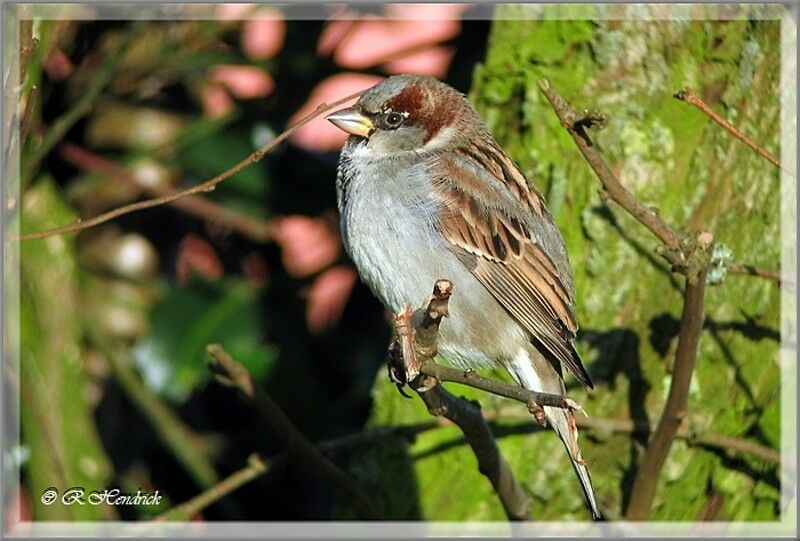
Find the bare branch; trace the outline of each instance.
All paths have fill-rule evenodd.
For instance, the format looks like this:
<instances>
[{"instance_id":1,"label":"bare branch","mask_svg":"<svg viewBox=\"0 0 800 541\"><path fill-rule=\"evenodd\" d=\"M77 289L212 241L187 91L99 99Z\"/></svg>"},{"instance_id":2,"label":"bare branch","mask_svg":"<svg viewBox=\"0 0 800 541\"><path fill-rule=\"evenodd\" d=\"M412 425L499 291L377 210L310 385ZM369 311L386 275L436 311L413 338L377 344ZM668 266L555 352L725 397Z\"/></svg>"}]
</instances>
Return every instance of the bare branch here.
<instances>
[{"instance_id":1,"label":"bare branch","mask_svg":"<svg viewBox=\"0 0 800 541\"><path fill-rule=\"evenodd\" d=\"M793 177L795 176L783 167L778 159L762 147L751 140L738 129L723 118L718 114L709 106L695 93L690 88L685 88L675 93L674 97L693 106L702 112L740 141L749 147L760 156L779 168L785 171Z\"/></svg>"},{"instance_id":2,"label":"bare branch","mask_svg":"<svg viewBox=\"0 0 800 541\"><path fill-rule=\"evenodd\" d=\"M247 466L235 472L207 490L187 501L161 514L153 520L157 521L185 521L215 502L221 499L245 484L267 472L269 465L255 454L249 457Z\"/></svg>"},{"instance_id":3,"label":"bare branch","mask_svg":"<svg viewBox=\"0 0 800 541\"><path fill-rule=\"evenodd\" d=\"M95 226L129 213L166 204L189 195L211 192L221 183L236 173L257 162L297 130L317 117L331 110L360 96L363 90L329 104L322 104L311 113L229 169L207 181L184 190L172 192L162 196L126 205L86 220L80 220L70 225L47 230L27 233L11 237L15 241L22 241L40 239L56 235L75 232Z\"/></svg>"},{"instance_id":4,"label":"bare branch","mask_svg":"<svg viewBox=\"0 0 800 541\"><path fill-rule=\"evenodd\" d=\"M775 282L779 284L781 283L781 275L779 270L766 269L760 268L750 265L734 263L726 263L725 267L728 273L734 274L747 275L767 279Z\"/></svg>"},{"instance_id":5,"label":"bare branch","mask_svg":"<svg viewBox=\"0 0 800 541\"><path fill-rule=\"evenodd\" d=\"M488 478L497 494L510 520L526 520L530 515L531 500L516 481L510 467L502 455L477 403L456 397L443 388L435 377L418 371L411 384L422 399L432 415L445 417L460 428L477 459L480 472ZM394 341L389 353L395 363L400 356L406 364L406 374L412 373L432 363L432 359L437 353L436 340L441 319L447 316L447 306L452 289L452 283L446 280L440 280L435 284L433 293L422 308L413 313L408 308L395 316L398 332L398 340ZM411 367L406 363L411 359Z\"/></svg>"},{"instance_id":6,"label":"bare branch","mask_svg":"<svg viewBox=\"0 0 800 541\"><path fill-rule=\"evenodd\" d=\"M714 235L706 230L694 236L685 236L664 222L653 209L644 206L620 183L586 134L586 128L598 121L598 115L590 113L579 119L572 107L552 88L547 80L543 79L538 83L563 125L567 129L581 152L600 180L608 196L631 214L663 242L665 246L661 253L675 269L686 276L683 310L677 348L668 398L656 430L639 465L626 515L629 520L643 520L649 516L658 479L669 451L686 412L690 385L702 328L706 277L710 261L708 255L714 244Z\"/></svg>"},{"instance_id":7,"label":"bare branch","mask_svg":"<svg viewBox=\"0 0 800 541\"><path fill-rule=\"evenodd\" d=\"M644 520L649 517L658 479L672 444L687 410L688 393L694 368L699 340L702 331L705 288L705 270L694 284L687 281L677 348L669 394L660 420L655 432L649 442L644 456L639 464L626 513L627 520Z\"/></svg>"},{"instance_id":8,"label":"bare branch","mask_svg":"<svg viewBox=\"0 0 800 541\"><path fill-rule=\"evenodd\" d=\"M252 400L258 412L273 429L285 444L287 451L303 461L314 472L327 481L349 499L360 516L365 519L376 520L380 518L369 499L358 484L348 475L321 453L319 449L302 434L273 399L262 389L253 383L251 376L243 366L235 360L218 344L207 345L207 351L213 360L210 367L219 381L227 385L235 387Z\"/></svg>"},{"instance_id":9,"label":"bare branch","mask_svg":"<svg viewBox=\"0 0 800 541\"><path fill-rule=\"evenodd\" d=\"M180 199L169 201L169 205L211 222L220 224L231 229L255 242L266 242L272 239L273 228L270 222L253 218L239 213L197 195L190 195ZM140 183L131 172L113 161L70 143L66 142L59 145L59 154L67 162L83 170L93 172L121 181L142 191L153 197L159 197L167 195L166 191L155 186Z\"/></svg>"},{"instance_id":10,"label":"bare branch","mask_svg":"<svg viewBox=\"0 0 800 541\"><path fill-rule=\"evenodd\" d=\"M461 370L443 366L427 358L421 365L420 372L425 375L432 377L442 382L451 382L465 385L524 403L531 411L534 406L546 406L567 409L580 409L576 402L566 396L539 392L508 384L482 376L472 370Z\"/></svg>"},{"instance_id":11,"label":"bare branch","mask_svg":"<svg viewBox=\"0 0 800 541\"><path fill-rule=\"evenodd\" d=\"M655 209L641 204L618 180L602 156L596 149L586 133L586 128L596 122L597 115L590 115L581 119L574 110L551 86L548 80L542 79L538 84L559 118L563 127L569 132L582 154L601 182L608 197L621 206L659 238L669 252L661 254L675 267L683 263L682 242L682 235L662 220Z\"/></svg>"},{"instance_id":12,"label":"bare branch","mask_svg":"<svg viewBox=\"0 0 800 541\"><path fill-rule=\"evenodd\" d=\"M780 464L781 460L779 451L747 439L698 430L693 427L682 424L676 434L676 439L686 440L687 444L718 449L733 454L741 455L746 454L771 463ZM623 419L592 416L588 417L576 417L576 423L579 428L587 429L591 431L636 434L647 436L651 435L651 428L647 422L637 422L631 419ZM485 411L484 416L487 421L492 422L500 418L515 418L529 419L528 414L522 415L517 408L505 407L495 411Z\"/></svg>"}]
</instances>

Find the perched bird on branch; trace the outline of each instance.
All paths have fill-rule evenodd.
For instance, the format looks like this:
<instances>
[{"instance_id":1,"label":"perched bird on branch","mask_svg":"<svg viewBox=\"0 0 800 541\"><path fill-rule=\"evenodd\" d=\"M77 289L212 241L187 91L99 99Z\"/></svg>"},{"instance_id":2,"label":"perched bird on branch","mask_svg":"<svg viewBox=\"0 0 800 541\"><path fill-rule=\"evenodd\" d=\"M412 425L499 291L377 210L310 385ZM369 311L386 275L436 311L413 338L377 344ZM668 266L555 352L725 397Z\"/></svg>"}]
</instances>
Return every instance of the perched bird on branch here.
<instances>
[{"instance_id":1,"label":"perched bird on branch","mask_svg":"<svg viewBox=\"0 0 800 541\"><path fill-rule=\"evenodd\" d=\"M431 284L442 277L451 280L457 293L449 302L450 319L439 331L439 351L450 361L466 369L502 365L522 387L539 392L565 394L562 366L567 368L584 386L593 386L574 346L577 326L572 274L563 239L543 199L497 143L469 101L450 86L430 77L404 75L389 77L363 94L354 107L338 111L326 118L351 135L341 151L337 181L337 193L344 244L362 278L388 309L395 313L429 295ZM543 413L565 444L594 518L600 516L589 473L578 448L574 417L570 411L546 406Z\"/></svg>"}]
</instances>

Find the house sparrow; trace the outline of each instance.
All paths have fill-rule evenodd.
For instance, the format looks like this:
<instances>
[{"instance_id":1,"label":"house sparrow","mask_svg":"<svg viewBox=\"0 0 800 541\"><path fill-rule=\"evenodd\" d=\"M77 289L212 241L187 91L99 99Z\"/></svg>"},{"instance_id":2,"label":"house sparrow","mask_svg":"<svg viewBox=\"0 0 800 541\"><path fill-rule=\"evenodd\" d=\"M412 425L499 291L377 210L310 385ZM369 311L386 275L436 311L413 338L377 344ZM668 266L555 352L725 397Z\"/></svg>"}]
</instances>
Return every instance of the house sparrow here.
<instances>
[{"instance_id":1,"label":"house sparrow","mask_svg":"<svg viewBox=\"0 0 800 541\"><path fill-rule=\"evenodd\" d=\"M502 365L522 387L539 392L565 394L562 364L590 389L593 385L574 347L577 326L571 268L562 237L542 197L500 147L468 100L453 88L431 77L400 75L387 78L364 93L354 107L338 111L326 118L350 135L341 152L337 180L337 197L344 245L364 281L389 310L395 313L429 295L431 285L438 279L449 278L457 292L449 302L450 320L439 329L439 352L451 362L466 369ZM589 474L580 454L572 412L546 406L543 413L565 444L594 518L600 517Z\"/></svg>"}]
</instances>

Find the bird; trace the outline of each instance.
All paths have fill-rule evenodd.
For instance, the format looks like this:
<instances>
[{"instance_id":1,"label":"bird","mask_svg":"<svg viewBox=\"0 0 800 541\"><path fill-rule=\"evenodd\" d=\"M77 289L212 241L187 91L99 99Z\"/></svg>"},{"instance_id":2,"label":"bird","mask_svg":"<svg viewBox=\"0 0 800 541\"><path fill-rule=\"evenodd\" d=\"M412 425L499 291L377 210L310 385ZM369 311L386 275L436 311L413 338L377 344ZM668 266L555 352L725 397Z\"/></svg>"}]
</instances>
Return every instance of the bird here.
<instances>
[{"instance_id":1,"label":"bird","mask_svg":"<svg viewBox=\"0 0 800 541\"><path fill-rule=\"evenodd\" d=\"M349 135L340 152L336 181L336 194L343 245L363 281L386 308L394 313L429 296L431 284L444 277L453 284L448 323L439 328L438 349L446 360L458 367L473 369L503 366L520 386L533 391L565 395L564 367L589 389L594 385L575 348L577 329L573 277L564 241L541 193L529 182L495 139L472 104L462 93L433 77L403 74L387 77L363 93L354 106L336 111L325 118ZM572 411L544 406L544 417L562 440L581 485L593 519L601 518L591 478L577 443L577 431Z\"/></svg>"}]
</instances>

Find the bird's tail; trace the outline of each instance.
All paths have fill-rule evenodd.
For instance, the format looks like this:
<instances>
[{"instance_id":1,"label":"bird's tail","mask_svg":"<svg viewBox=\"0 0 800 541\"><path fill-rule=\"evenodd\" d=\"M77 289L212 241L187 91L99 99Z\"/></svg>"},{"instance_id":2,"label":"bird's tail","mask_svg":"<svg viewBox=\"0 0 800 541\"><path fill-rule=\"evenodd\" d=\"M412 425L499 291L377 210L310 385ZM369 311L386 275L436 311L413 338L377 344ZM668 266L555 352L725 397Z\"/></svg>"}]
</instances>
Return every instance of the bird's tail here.
<instances>
[{"instance_id":1,"label":"bird's tail","mask_svg":"<svg viewBox=\"0 0 800 541\"><path fill-rule=\"evenodd\" d=\"M543 407L545 415L548 422L555 430L564 444L580 482L593 518L598 519L602 518L598 508L590 475L581 455L577 440L578 434L573 414L568 410L551 407ZM522 386L530 390L555 394L565 394L564 384L561 376L553 367L532 345L517 357L510 368L512 374Z\"/></svg>"}]
</instances>

